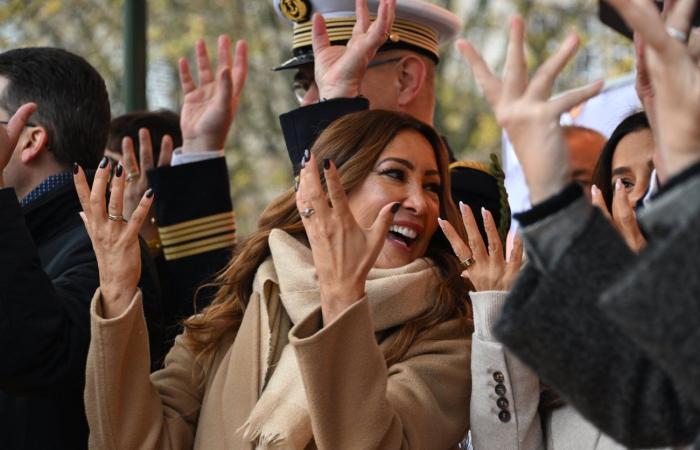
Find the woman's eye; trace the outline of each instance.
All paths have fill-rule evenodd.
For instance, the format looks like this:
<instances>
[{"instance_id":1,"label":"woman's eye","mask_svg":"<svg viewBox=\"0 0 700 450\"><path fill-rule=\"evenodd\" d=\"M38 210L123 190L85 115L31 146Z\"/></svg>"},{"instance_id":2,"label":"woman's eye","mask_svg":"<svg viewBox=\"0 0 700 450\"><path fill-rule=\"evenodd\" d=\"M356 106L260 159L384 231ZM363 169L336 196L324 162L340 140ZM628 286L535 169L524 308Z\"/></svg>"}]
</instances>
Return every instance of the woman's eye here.
<instances>
[{"instance_id":1,"label":"woman's eye","mask_svg":"<svg viewBox=\"0 0 700 450\"><path fill-rule=\"evenodd\" d=\"M387 169L380 172L381 175L384 175L397 180L402 181L405 179L405 175L403 171L399 169Z\"/></svg>"},{"instance_id":2,"label":"woman's eye","mask_svg":"<svg viewBox=\"0 0 700 450\"><path fill-rule=\"evenodd\" d=\"M634 188L635 184L636 183L632 180L624 178L619 178L620 181L625 189L626 190L628 191ZM618 180L614 178L612 187L614 189L616 181Z\"/></svg>"},{"instance_id":3,"label":"woman's eye","mask_svg":"<svg viewBox=\"0 0 700 450\"><path fill-rule=\"evenodd\" d=\"M437 183L429 183L425 185L425 189L430 192L436 193L436 194L440 192L441 190L441 185Z\"/></svg>"}]
</instances>

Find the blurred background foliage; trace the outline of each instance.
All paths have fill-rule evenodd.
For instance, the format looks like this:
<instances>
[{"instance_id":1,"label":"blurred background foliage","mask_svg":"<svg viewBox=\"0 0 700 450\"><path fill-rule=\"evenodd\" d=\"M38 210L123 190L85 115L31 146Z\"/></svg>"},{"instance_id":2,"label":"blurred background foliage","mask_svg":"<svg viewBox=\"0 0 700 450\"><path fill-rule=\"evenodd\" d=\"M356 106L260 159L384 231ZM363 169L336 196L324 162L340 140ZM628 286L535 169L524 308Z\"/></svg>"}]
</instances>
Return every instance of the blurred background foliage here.
<instances>
[{"instance_id":1,"label":"blurred background foliage","mask_svg":"<svg viewBox=\"0 0 700 450\"><path fill-rule=\"evenodd\" d=\"M290 88L292 73L274 73L271 68L289 57L291 45L291 27L277 17L270 0L148 0L148 101L150 109L167 108L178 111L181 98L175 63L181 55L191 59L194 41L204 38L214 56L217 35L227 32L233 39L246 38L250 47L250 70L245 93L226 148L240 238L247 235L255 226L258 215L271 199L292 185L291 172L278 122L278 115L296 107L296 102ZM574 31L582 37L582 49L559 81L558 90L567 89L602 78L615 78L633 70L633 50L630 44L600 24L597 18L597 2L589 0L432 0L460 16L464 23L463 35L483 51L493 68L501 68L504 57L509 17L516 13L524 15L528 28L528 57L531 67L536 67L553 51L566 34ZM125 113L122 99L123 51L123 0L0 0L0 51L16 47L40 45L61 47L83 56L99 70L107 81L114 116ZM436 126L448 139L455 154L462 159L487 160L489 152L499 152L501 132L495 123L466 66L449 45L444 51L438 74Z\"/></svg>"}]
</instances>

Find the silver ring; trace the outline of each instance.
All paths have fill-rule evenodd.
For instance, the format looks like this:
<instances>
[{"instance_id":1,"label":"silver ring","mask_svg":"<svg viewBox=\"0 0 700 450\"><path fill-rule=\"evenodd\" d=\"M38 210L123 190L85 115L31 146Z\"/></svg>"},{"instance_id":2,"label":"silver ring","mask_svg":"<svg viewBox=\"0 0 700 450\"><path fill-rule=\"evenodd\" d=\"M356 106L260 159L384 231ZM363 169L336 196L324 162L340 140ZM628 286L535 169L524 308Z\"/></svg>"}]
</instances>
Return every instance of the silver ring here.
<instances>
[{"instance_id":1,"label":"silver ring","mask_svg":"<svg viewBox=\"0 0 700 450\"><path fill-rule=\"evenodd\" d=\"M300 212L300 215L305 218L309 218L310 217L315 213L315 209L311 208L306 208Z\"/></svg>"},{"instance_id":2,"label":"silver ring","mask_svg":"<svg viewBox=\"0 0 700 450\"><path fill-rule=\"evenodd\" d=\"M116 215L108 214L108 219L112 221L118 222L122 222L126 223L127 222L125 218L121 215Z\"/></svg>"},{"instance_id":3,"label":"silver ring","mask_svg":"<svg viewBox=\"0 0 700 450\"><path fill-rule=\"evenodd\" d=\"M128 183L139 177L139 172L132 172L128 173L125 181Z\"/></svg>"},{"instance_id":4,"label":"silver ring","mask_svg":"<svg viewBox=\"0 0 700 450\"><path fill-rule=\"evenodd\" d=\"M666 27L666 31L669 36L670 36L674 39L684 44L687 44L689 39L689 33L686 33L670 25Z\"/></svg>"},{"instance_id":5,"label":"silver ring","mask_svg":"<svg viewBox=\"0 0 700 450\"><path fill-rule=\"evenodd\" d=\"M465 269L466 269L475 264L476 261L475 260L472 255L460 261L460 266Z\"/></svg>"}]
</instances>

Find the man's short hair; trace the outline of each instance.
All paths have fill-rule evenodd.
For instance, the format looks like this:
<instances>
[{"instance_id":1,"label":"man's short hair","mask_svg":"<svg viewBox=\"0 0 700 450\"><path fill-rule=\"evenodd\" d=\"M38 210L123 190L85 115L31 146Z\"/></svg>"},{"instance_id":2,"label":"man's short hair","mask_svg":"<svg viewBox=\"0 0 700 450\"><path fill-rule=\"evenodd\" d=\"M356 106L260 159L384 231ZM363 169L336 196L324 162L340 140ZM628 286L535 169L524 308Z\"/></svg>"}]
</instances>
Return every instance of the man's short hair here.
<instances>
[{"instance_id":1,"label":"man's short hair","mask_svg":"<svg viewBox=\"0 0 700 450\"><path fill-rule=\"evenodd\" d=\"M12 50L0 53L0 75L9 81L0 97L0 106L12 115L23 103L35 102L39 107L32 117L32 121L43 127L48 135L48 148L58 163L68 165L76 162L87 169L96 167L104 152L110 119L110 108L108 95L103 78L85 59L62 49L43 47L31 47Z\"/></svg>"},{"instance_id":2,"label":"man's short hair","mask_svg":"<svg viewBox=\"0 0 700 450\"><path fill-rule=\"evenodd\" d=\"M139 111L122 115L112 119L109 129L109 134L106 148L118 154L122 154L122 139L127 136L131 138L134 144L134 150L137 160L139 160L140 151L139 136L139 129L144 128L148 129L150 133L154 160L157 161L160 153L161 141L165 135L169 135L173 141L174 148L182 147L182 134L180 128L180 116L176 113L169 110L164 109L156 111Z\"/></svg>"}]
</instances>

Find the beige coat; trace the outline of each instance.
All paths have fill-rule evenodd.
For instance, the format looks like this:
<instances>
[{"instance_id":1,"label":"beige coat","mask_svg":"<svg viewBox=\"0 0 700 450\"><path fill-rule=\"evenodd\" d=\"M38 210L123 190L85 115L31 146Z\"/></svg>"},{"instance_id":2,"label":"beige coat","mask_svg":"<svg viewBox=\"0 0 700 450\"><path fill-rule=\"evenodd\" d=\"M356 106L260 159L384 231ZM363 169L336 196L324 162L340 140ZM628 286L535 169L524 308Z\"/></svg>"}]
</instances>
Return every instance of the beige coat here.
<instances>
[{"instance_id":1,"label":"beige coat","mask_svg":"<svg viewBox=\"0 0 700 450\"><path fill-rule=\"evenodd\" d=\"M402 324L421 313L430 305L430 293L422 292L421 286L402 286L406 279L400 270L377 275L380 291L400 289L399 301L379 303L373 301L371 285L373 280L368 281L368 296L357 302L329 326L322 328L317 286L309 290L309 282L313 283L313 266L309 250L281 232L271 237L272 263L261 265L238 337L231 336L222 343L212 366L205 371L195 365L193 356L179 336L166 359L164 368L149 377L147 339L140 294L136 295L122 316L108 320L102 319L100 291L96 293L92 306L92 340L88 357L85 399L90 431L90 448L110 450L155 449L253 449L254 445L243 440L239 432L259 398L269 374L261 373L260 355L279 355L276 343L287 342L286 333L290 325L289 344L293 346L304 384L314 439L307 448L340 449L450 449L463 437L468 426L469 376L469 341L458 319L441 323L412 345L402 361L387 368L382 353L396 336ZM297 298L309 312L299 323L271 323L269 336L260 320L245 320L250 317L262 317L261 310L270 308L280 296L280 288L287 300ZM285 267L285 271L276 274L275 267ZM296 276L305 270L311 277ZM290 287L289 273L296 284ZM386 323L386 328L377 327L377 323Z\"/></svg>"},{"instance_id":2,"label":"beige coat","mask_svg":"<svg viewBox=\"0 0 700 450\"><path fill-rule=\"evenodd\" d=\"M472 345L472 374L473 388L470 405L471 409L470 419L473 450L623 450L628 449L603 433L583 417L571 405L553 410L543 417L538 414L540 394L540 384L538 376L493 337L492 328L499 315L506 297L506 292L492 292L470 293L474 309L475 330ZM494 378L500 378L497 374L502 374L503 396L496 392L497 382ZM507 407L501 408L497 403L500 397L507 401Z\"/></svg>"}]
</instances>

